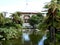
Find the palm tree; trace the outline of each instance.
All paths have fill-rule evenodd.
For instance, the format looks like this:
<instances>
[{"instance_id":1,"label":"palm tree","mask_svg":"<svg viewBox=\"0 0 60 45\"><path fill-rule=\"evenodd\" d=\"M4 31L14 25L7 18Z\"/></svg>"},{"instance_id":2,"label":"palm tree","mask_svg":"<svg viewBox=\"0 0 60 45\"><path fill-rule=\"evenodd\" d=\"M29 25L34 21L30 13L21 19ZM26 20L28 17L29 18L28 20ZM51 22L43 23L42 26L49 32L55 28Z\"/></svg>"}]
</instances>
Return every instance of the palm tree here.
<instances>
[{"instance_id":1,"label":"palm tree","mask_svg":"<svg viewBox=\"0 0 60 45\"><path fill-rule=\"evenodd\" d=\"M39 25L40 29L45 30L47 30L48 29L50 33L50 39L51 37L50 41L53 42L54 42L54 45L55 45L55 42L56 42L55 39L55 34L56 30L60 28L60 17L59 12L60 14L59 10L60 6L58 3L57 5L57 0L53 0L47 5L45 6L48 8L48 12L46 17L43 21L42 24ZM44 26L43 27L43 25L44 25Z\"/></svg>"},{"instance_id":2,"label":"palm tree","mask_svg":"<svg viewBox=\"0 0 60 45\"><path fill-rule=\"evenodd\" d=\"M21 18L20 19L21 13L20 12L16 12L12 14L13 22L19 24L23 25L22 24L23 22Z\"/></svg>"},{"instance_id":3,"label":"palm tree","mask_svg":"<svg viewBox=\"0 0 60 45\"><path fill-rule=\"evenodd\" d=\"M5 24L5 18L3 14L4 13L0 13L0 26L1 26Z\"/></svg>"}]
</instances>

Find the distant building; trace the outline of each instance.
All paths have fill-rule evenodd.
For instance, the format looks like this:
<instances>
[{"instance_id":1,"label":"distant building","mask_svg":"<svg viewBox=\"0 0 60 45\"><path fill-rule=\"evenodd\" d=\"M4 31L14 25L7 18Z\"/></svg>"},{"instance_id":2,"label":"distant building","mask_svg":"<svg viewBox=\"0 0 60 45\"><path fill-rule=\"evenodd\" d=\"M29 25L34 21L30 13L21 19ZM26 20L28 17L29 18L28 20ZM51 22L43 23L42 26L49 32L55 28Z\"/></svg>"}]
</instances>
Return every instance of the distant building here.
<instances>
[{"instance_id":1,"label":"distant building","mask_svg":"<svg viewBox=\"0 0 60 45\"><path fill-rule=\"evenodd\" d=\"M40 12L20 12L21 14L20 18L21 17L23 21L23 25L24 27L27 26L27 27L30 26L29 21L28 21L31 16L34 15L38 14ZM12 18L10 17L9 16L13 13L3 12L4 15L6 15L6 17L7 17ZM44 12L43 15L45 14Z\"/></svg>"},{"instance_id":2,"label":"distant building","mask_svg":"<svg viewBox=\"0 0 60 45\"><path fill-rule=\"evenodd\" d=\"M24 21L24 23L28 23L29 18L33 15L36 15L38 13L34 12L19 12L21 13L21 17Z\"/></svg>"},{"instance_id":3,"label":"distant building","mask_svg":"<svg viewBox=\"0 0 60 45\"><path fill-rule=\"evenodd\" d=\"M29 19L32 15L36 15L38 13L36 12L20 12L21 14L21 18L22 18L24 23L23 24L24 28L26 26L30 26L28 21Z\"/></svg>"}]
</instances>

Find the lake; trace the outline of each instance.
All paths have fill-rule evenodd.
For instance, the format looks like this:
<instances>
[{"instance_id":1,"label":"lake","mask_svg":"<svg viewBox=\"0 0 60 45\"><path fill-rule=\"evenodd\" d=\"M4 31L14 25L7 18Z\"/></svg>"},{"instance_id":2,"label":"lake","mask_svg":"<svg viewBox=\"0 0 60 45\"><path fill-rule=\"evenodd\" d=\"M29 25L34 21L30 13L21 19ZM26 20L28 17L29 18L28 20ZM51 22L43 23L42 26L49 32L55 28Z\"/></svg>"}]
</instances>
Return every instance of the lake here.
<instances>
[{"instance_id":1,"label":"lake","mask_svg":"<svg viewBox=\"0 0 60 45\"><path fill-rule=\"evenodd\" d=\"M22 33L22 36L18 39L14 39L2 41L0 41L0 45L44 45L44 40L46 39L46 35L41 35L43 34L39 32L38 34L38 32L32 33L24 33L26 32Z\"/></svg>"}]
</instances>

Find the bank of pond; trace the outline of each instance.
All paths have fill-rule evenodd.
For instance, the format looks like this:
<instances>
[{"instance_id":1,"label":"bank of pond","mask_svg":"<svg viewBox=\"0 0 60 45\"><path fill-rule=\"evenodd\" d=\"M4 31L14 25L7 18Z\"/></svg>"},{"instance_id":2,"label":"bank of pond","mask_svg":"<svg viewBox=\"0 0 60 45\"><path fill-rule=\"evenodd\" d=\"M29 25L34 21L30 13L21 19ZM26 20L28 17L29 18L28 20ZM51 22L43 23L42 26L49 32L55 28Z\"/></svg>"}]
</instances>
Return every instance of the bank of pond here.
<instances>
[{"instance_id":1,"label":"bank of pond","mask_svg":"<svg viewBox=\"0 0 60 45\"><path fill-rule=\"evenodd\" d=\"M11 30L8 31L8 28L6 32L7 33L1 32L4 33L1 37L0 35L0 45L50 45L50 41L49 43L50 39L49 37L49 33L50 32L46 33L43 31L39 31L31 32L33 31L28 32L27 30L22 32L21 30L17 30L19 31L15 30L11 31L13 30L10 28ZM56 42L57 40L56 45L60 45L59 41L60 43L60 33L59 31L56 35L57 38L55 39L57 39ZM3 38L2 39L2 37L3 37Z\"/></svg>"},{"instance_id":2,"label":"bank of pond","mask_svg":"<svg viewBox=\"0 0 60 45\"><path fill-rule=\"evenodd\" d=\"M42 35L41 33L41 35L36 33L37 34L33 33L32 34L28 33L23 33L19 39L15 39L7 40L2 41L1 39L0 44L1 45L44 45L44 40L46 39L46 35Z\"/></svg>"}]
</instances>

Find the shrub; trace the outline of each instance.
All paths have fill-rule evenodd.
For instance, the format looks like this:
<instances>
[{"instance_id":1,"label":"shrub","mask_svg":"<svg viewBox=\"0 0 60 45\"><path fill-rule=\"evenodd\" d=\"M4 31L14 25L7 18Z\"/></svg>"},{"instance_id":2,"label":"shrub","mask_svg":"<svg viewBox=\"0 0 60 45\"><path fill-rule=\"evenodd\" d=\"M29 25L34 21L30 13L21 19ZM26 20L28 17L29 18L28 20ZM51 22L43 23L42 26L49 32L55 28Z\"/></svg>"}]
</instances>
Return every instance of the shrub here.
<instances>
[{"instance_id":1,"label":"shrub","mask_svg":"<svg viewBox=\"0 0 60 45\"><path fill-rule=\"evenodd\" d=\"M3 34L5 35L2 35L5 39L10 40L8 39L16 38L16 39L20 37L21 32L19 30L12 27L8 28L0 28L0 31L5 33Z\"/></svg>"}]
</instances>

